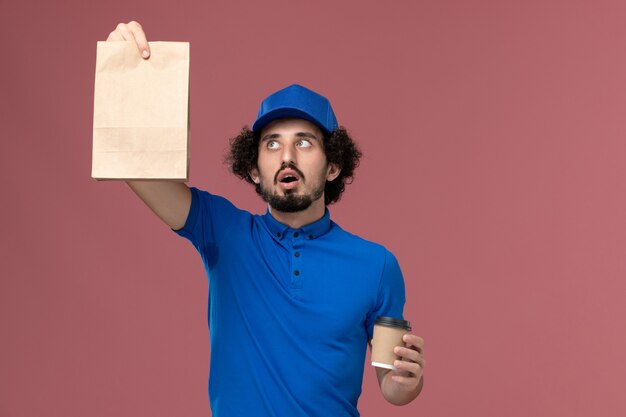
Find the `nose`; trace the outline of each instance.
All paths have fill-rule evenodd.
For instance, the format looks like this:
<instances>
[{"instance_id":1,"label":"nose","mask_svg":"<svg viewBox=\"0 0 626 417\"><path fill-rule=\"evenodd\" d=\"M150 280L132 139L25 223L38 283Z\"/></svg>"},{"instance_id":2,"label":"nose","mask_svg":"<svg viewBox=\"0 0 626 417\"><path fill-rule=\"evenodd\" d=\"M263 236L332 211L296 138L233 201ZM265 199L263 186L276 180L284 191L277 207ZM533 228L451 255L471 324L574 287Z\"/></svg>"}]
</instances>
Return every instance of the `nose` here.
<instances>
[{"instance_id":1,"label":"nose","mask_svg":"<svg viewBox=\"0 0 626 417\"><path fill-rule=\"evenodd\" d=\"M295 159L296 155L296 153L294 147L290 145L287 145L283 147L283 148L281 156L282 157L282 161L284 164L287 163L291 163L295 165L296 161Z\"/></svg>"}]
</instances>

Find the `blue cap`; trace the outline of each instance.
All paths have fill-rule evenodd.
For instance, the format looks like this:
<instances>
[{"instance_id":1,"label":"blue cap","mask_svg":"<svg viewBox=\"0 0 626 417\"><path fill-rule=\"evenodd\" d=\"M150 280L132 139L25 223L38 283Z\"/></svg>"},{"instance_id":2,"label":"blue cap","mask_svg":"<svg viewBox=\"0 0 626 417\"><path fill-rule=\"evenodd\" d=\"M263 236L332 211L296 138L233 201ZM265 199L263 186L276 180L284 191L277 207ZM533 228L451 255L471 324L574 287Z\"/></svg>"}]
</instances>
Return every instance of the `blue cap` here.
<instances>
[{"instance_id":1,"label":"blue cap","mask_svg":"<svg viewBox=\"0 0 626 417\"><path fill-rule=\"evenodd\" d=\"M266 125L275 120L282 118L298 118L307 120L315 124L327 133L331 133L339 126L329 100L321 95L315 92L297 84L293 84L270 95L262 102L258 113L257 118L252 127L252 132L260 132Z\"/></svg>"}]
</instances>

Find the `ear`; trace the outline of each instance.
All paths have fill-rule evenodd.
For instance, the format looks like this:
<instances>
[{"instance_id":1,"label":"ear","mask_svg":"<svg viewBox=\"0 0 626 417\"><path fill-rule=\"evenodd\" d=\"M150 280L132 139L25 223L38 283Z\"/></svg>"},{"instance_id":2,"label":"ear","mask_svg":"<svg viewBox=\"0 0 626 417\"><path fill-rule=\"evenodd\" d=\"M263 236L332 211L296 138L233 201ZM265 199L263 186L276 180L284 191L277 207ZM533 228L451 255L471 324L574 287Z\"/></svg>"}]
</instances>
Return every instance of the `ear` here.
<instances>
[{"instance_id":1,"label":"ear","mask_svg":"<svg viewBox=\"0 0 626 417\"><path fill-rule=\"evenodd\" d=\"M255 167L250 170L249 175L252 180L255 184L259 184L260 182L260 177L259 172L257 167Z\"/></svg>"},{"instance_id":2,"label":"ear","mask_svg":"<svg viewBox=\"0 0 626 417\"><path fill-rule=\"evenodd\" d=\"M333 163L329 163L328 166L326 179L328 180L326 181L332 181L338 177L341 171L341 169L337 164Z\"/></svg>"}]
</instances>

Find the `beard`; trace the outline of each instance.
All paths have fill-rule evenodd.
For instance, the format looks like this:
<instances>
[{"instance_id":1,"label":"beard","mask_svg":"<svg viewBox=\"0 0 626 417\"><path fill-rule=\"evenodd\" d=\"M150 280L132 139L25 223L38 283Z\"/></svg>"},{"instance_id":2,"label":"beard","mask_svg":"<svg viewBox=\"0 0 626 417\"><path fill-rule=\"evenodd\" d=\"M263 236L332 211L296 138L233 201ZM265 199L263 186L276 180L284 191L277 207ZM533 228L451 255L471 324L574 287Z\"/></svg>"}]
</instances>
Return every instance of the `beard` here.
<instances>
[{"instance_id":1,"label":"beard","mask_svg":"<svg viewBox=\"0 0 626 417\"><path fill-rule=\"evenodd\" d=\"M298 195L290 194L281 196L271 193L262 192L261 197L269 204L272 209L282 212L291 213L306 210L312 204L313 200L309 195Z\"/></svg>"},{"instance_id":2,"label":"beard","mask_svg":"<svg viewBox=\"0 0 626 417\"><path fill-rule=\"evenodd\" d=\"M303 195L299 195L292 193L288 193L284 195L279 195L268 190L265 187L261 186L261 196L270 206L272 208L278 211L290 213L303 211L310 207L312 203L323 195L324 191L323 185L315 189L311 194Z\"/></svg>"},{"instance_id":3,"label":"beard","mask_svg":"<svg viewBox=\"0 0 626 417\"><path fill-rule=\"evenodd\" d=\"M271 208L281 212L291 213L303 211L310 207L312 203L322 197L324 193L326 180L323 171L317 184L310 194L299 195L295 194L295 190L286 190L284 195L280 195L267 188L261 182L259 193L263 200L268 203ZM300 180L304 182L304 175L295 166L291 165L289 167L296 170L300 176ZM277 184L277 177L280 171L276 173L274 184Z\"/></svg>"}]
</instances>

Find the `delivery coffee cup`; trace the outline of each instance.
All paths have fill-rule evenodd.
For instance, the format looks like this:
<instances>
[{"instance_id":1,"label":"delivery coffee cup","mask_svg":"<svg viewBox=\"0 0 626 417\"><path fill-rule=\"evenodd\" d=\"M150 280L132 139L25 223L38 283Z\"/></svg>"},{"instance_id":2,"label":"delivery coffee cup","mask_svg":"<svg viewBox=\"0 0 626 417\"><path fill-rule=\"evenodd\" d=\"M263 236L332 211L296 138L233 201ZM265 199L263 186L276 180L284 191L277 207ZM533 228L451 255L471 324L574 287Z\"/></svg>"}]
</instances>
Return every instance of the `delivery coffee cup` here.
<instances>
[{"instance_id":1,"label":"delivery coffee cup","mask_svg":"<svg viewBox=\"0 0 626 417\"><path fill-rule=\"evenodd\" d=\"M388 317L381 317L377 318L374 324L374 332L372 344L371 362L372 366L380 367L390 369L396 369L393 365L394 361L400 358L394 352L395 346L404 346L403 335L411 331L411 327L409 321Z\"/></svg>"}]
</instances>

